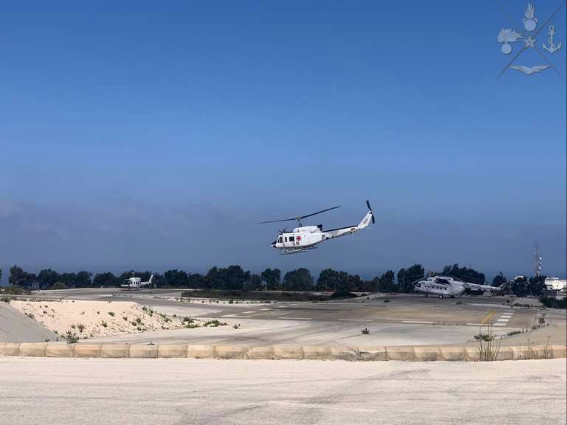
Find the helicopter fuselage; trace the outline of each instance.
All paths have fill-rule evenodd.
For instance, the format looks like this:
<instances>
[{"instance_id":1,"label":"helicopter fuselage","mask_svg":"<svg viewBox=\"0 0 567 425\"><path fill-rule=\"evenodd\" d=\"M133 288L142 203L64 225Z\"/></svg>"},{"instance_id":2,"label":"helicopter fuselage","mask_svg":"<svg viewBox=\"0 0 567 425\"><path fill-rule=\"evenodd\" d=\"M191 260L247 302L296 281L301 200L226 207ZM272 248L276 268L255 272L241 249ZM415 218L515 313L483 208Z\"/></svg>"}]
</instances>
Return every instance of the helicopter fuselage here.
<instances>
[{"instance_id":1,"label":"helicopter fuselage","mask_svg":"<svg viewBox=\"0 0 567 425\"><path fill-rule=\"evenodd\" d=\"M295 228L290 232L283 230L275 241L271 243L271 247L282 250L282 253L287 254L306 251L306 250L315 248L317 244L330 239L352 234L367 227L372 218L372 211L368 211L360 224L351 226L334 229L324 230L322 225L312 226L303 226Z\"/></svg>"}]
</instances>

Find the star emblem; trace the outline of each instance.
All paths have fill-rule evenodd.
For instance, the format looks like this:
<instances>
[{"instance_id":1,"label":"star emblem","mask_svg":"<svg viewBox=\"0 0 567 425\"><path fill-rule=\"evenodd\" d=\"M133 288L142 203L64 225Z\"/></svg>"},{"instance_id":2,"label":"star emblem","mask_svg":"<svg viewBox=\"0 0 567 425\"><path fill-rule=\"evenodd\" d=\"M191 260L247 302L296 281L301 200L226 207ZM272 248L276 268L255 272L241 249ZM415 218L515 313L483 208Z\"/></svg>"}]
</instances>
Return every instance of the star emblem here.
<instances>
[{"instance_id":1,"label":"star emblem","mask_svg":"<svg viewBox=\"0 0 567 425\"><path fill-rule=\"evenodd\" d=\"M529 36L528 38L524 40L525 46L527 48L534 48L536 39L532 38L532 36Z\"/></svg>"}]
</instances>

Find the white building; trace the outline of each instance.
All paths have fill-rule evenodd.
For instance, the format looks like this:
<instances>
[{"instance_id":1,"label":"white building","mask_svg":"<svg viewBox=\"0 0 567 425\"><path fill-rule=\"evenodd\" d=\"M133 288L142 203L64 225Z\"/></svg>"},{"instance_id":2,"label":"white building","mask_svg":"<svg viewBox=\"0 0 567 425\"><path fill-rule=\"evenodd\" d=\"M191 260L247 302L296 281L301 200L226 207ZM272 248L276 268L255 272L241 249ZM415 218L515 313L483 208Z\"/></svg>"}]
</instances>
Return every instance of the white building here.
<instances>
[{"instance_id":1,"label":"white building","mask_svg":"<svg viewBox=\"0 0 567 425\"><path fill-rule=\"evenodd\" d=\"M561 291L565 291L567 286L567 280L563 279L560 279L556 277L549 277L545 279L545 284L548 290Z\"/></svg>"}]
</instances>

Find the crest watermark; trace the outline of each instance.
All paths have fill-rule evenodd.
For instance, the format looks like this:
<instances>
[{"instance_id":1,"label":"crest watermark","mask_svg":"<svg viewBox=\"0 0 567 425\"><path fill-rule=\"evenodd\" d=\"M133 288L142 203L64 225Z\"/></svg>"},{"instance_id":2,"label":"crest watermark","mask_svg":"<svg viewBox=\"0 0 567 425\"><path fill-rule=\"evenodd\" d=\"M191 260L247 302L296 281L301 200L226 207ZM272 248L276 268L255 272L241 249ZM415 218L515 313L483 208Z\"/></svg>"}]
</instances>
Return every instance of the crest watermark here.
<instances>
[{"instance_id":1,"label":"crest watermark","mask_svg":"<svg viewBox=\"0 0 567 425\"><path fill-rule=\"evenodd\" d=\"M521 23L523 26L523 30L516 30L513 25L518 24L505 13L504 14L512 27L500 29L496 40L501 44L500 49L501 53L505 55L511 55L516 48L517 52L497 76L497 80L509 69L518 71L525 75L532 75L540 73L552 67L560 77L564 80L561 74L544 53L544 51L551 55L553 55L562 49L562 43L555 40L556 32L556 27L550 22L554 17L567 2L563 0L556 8L553 12L546 20L541 22L537 16L536 6L532 2L528 2L524 11L524 17ZM529 65L519 64L516 62L524 52L531 49L538 53L545 63L543 64ZM537 38L540 33L543 29L547 29L547 40L540 45L542 50L538 47Z\"/></svg>"}]
</instances>

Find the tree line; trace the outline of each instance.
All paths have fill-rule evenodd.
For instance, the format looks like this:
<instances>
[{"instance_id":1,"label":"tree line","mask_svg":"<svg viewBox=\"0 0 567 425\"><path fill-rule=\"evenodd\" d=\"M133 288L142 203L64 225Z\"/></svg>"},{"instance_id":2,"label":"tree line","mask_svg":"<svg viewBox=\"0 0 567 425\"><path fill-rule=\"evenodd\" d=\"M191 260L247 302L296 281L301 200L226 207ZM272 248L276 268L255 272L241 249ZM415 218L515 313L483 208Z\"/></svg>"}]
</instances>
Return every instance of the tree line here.
<instances>
[{"instance_id":1,"label":"tree line","mask_svg":"<svg viewBox=\"0 0 567 425\"><path fill-rule=\"evenodd\" d=\"M363 279L357 274L353 274L328 268L321 271L316 279L307 268L298 268L283 274L279 268L267 268L259 274L246 271L239 265L233 265L226 267L213 267L205 274L191 273L178 269L171 269L162 274L143 271L129 270L117 275L110 272L92 273L88 271L80 271L76 273L60 273L50 268L42 270L36 274L27 272L17 265L10 268L9 284L26 289L54 289L100 287L117 287L133 275L147 281L153 273L155 286L165 288L183 288L254 291L265 290L300 291L322 291L343 294L351 292L413 292L415 283L426 276L425 270L421 264L415 264L406 268L402 268L396 273L391 269L369 280ZM517 296L540 296L545 292L544 276L528 278L520 277L512 281L508 289ZM453 264L444 267L440 273L428 272L427 275L446 275L474 283L485 283L485 275L473 269ZM508 280L501 273L493 278L492 284L498 286ZM0 279L3 272L0 268Z\"/></svg>"}]
</instances>

